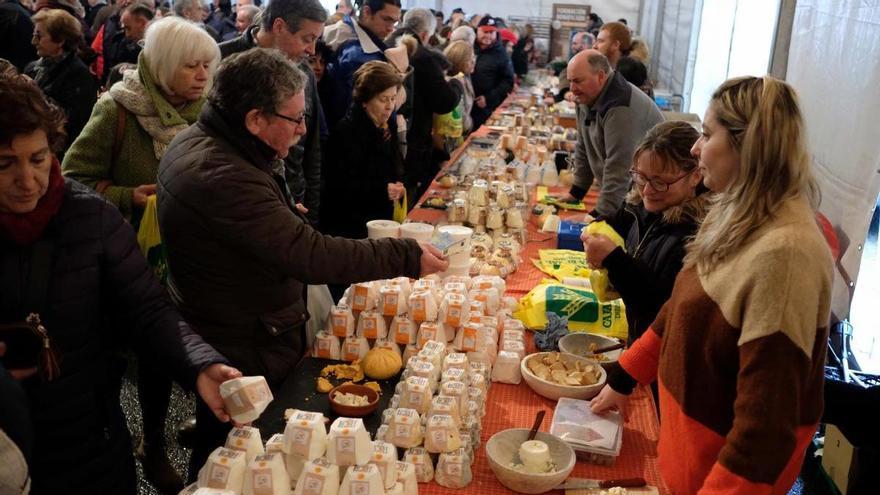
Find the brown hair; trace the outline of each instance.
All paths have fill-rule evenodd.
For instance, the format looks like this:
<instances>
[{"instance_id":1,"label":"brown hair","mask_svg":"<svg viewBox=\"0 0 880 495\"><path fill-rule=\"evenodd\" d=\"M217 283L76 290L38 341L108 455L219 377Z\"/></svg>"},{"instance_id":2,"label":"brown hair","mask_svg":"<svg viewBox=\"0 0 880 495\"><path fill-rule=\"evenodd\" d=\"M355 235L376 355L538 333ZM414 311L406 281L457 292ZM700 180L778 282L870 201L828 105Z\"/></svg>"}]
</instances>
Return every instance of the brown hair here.
<instances>
[{"instance_id":1,"label":"brown hair","mask_svg":"<svg viewBox=\"0 0 880 495\"><path fill-rule=\"evenodd\" d=\"M31 133L41 129L46 133L51 149L56 152L60 151L63 147L66 136L64 126L66 118L63 110L48 101L41 91L33 82L21 77L0 76L0 108L5 109L0 114L0 146L10 146L13 140L18 136Z\"/></svg>"},{"instance_id":2,"label":"brown hair","mask_svg":"<svg viewBox=\"0 0 880 495\"><path fill-rule=\"evenodd\" d=\"M45 9L36 13L32 18L33 24L43 23L49 35L54 42L61 43L65 51L70 51L76 49L82 38L82 30L81 25L77 19L66 11L59 9Z\"/></svg>"},{"instance_id":3,"label":"brown hair","mask_svg":"<svg viewBox=\"0 0 880 495\"><path fill-rule=\"evenodd\" d=\"M400 87L403 82L403 77L394 66L389 63L380 61L370 61L360 67L354 74L354 79L353 100L357 103L362 104L367 102L380 93L392 87Z\"/></svg>"},{"instance_id":4,"label":"brown hair","mask_svg":"<svg viewBox=\"0 0 880 495\"><path fill-rule=\"evenodd\" d=\"M474 54L473 46L465 41L454 41L448 45L444 51L445 54L451 64L451 67L448 72L450 75L454 75L463 72L468 63L472 61Z\"/></svg>"},{"instance_id":5,"label":"brown hair","mask_svg":"<svg viewBox=\"0 0 880 495\"><path fill-rule=\"evenodd\" d=\"M653 153L665 170L676 168L684 172L694 171L698 165L698 159L689 153L692 147L699 137L699 132L689 124L683 121L666 121L658 124L649 130L638 146L633 157L634 164L638 161L642 154L649 152Z\"/></svg>"},{"instance_id":6,"label":"brown hair","mask_svg":"<svg viewBox=\"0 0 880 495\"><path fill-rule=\"evenodd\" d=\"M632 47L632 37L629 28L625 25L619 22L610 22L602 25L600 31L607 31L613 40L620 42L620 50L623 55L627 55Z\"/></svg>"}]
</instances>

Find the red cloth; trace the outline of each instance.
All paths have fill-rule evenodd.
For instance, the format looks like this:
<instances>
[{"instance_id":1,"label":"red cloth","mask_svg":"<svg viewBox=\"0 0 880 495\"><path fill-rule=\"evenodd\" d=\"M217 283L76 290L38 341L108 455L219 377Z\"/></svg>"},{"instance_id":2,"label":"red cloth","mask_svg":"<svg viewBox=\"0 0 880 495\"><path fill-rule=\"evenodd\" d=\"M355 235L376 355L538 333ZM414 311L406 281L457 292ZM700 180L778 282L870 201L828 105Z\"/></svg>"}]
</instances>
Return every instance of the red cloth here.
<instances>
[{"instance_id":1,"label":"red cloth","mask_svg":"<svg viewBox=\"0 0 880 495\"><path fill-rule=\"evenodd\" d=\"M24 246L32 244L40 238L49 222L58 212L62 203L64 195L64 181L58 159L53 157L53 162L51 167L48 187L46 192L39 200L34 210L24 214L19 214L0 212L0 232L5 237L16 244Z\"/></svg>"},{"instance_id":2,"label":"red cloth","mask_svg":"<svg viewBox=\"0 0 880 495\"><path fill-rule=\"evenodd\" d=\"M518 40L517 36L514 32L510 30L505 28L500 30L500 36L503 41L508 41L512 44L516 44Z\"/></svg>"}]
</instances>

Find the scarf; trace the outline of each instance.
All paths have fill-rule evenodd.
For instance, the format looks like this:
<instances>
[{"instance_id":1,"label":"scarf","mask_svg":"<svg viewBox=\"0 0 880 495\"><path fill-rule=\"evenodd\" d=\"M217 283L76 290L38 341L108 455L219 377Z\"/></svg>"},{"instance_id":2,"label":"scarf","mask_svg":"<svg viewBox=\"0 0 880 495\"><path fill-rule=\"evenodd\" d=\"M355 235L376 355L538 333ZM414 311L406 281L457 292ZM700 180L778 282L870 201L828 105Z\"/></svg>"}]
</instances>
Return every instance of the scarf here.
<instances>
[{"instance_id":1,"label":"scarf","mask_svg":"<svg viewBox=\"0 0 880 495\"><path fill-rule=\"evenodd\" d=\"M60 63L73 53L71 52L65 52L60 56L52 58L46 57L42 57L35 62L32 69L33 73L33 78L39 87L44 89L50 81L49 77L53 70L60 65Z\"/></svg>"},{"instance_id":2,"label":"scarf","mask_svg":"<svg viewBox=\"0 0 880 495\"><path fill-rule=\"evenodd\" d=\"M47 190L45 194L40 198L34 210L23 214L0 212L0 235L21 246L28 246L40 239L47 225L60 209L64 196L65 184L57 158L53 157Z\"/></svg>"}]
</instances>

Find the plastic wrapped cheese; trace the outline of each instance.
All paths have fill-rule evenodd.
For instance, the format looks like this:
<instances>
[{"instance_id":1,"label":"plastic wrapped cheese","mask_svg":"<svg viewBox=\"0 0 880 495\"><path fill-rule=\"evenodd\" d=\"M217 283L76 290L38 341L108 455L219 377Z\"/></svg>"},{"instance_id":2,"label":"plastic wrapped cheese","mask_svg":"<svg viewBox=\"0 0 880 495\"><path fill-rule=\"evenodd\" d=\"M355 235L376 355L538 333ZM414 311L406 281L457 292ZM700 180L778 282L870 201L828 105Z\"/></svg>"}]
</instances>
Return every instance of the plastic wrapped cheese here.
<instances>
[{"instance_id":1,"label":"plastic wrapped cheese","mask_svg":"<svg viewBox=\"0 0 880 495\"><path fill-rule=\"evenodd\" d=\"M197 475L199 487L229 490L240 493L243 486L246 467L246 456L243 451L227 449L223 447L219 447L210 454L208 459Z\"/></svg>"},{"instance_id":2,"label":"plastic wrapped cheese","mask_svg":"<svg viewBox=\"0 0 880 495\"><path fill-rule=\"evenodd\" d=\"M413 292L421 290L436 290L438 287L437 281L433 279L421 278L423 279L416 280L412 285L412 290Z\"/></svg>"},{"instance_id":3,"label":"plastic wrapped cheese","mask_svg":"<svg viewBox=\"0 0 880 495\"><path fill-rule=\"evenodd\" d=\"M405 316L397 316L392 319L392 322L390 328L389 338L398 344L403 345L408 345L416 342L417 332L418 327L411 319Z\"/></svg>"},{"instance_id":4,"label":"plastic wrapped cheese","mask_svg":"<svg viewBox=\"0 0 880 495\"><path fill-rule=\"evenodd\" d=\"M339 489L339 495L385 495L385 490L383 481L377 465L371 464L361 466L353 466L346 471Z\"/></svg>"},{"instance_id":5,"label":"plastic wrapped cheese","mask_svg":"<svg viewBox=\"0 0 880 495\"><path fill-rule=\"evenodd\" d=\"M272 392L263 376L248 376L225 381L220 386L220 393L227 411L235 422L242 423L250 423L257 419L273 399Z\"/></svg>"},{"instance_id":6,"label":"plastic wrapped cheese","mask_svg":"<svg viewBox=\"0 0 880 495\"><path fill-rule=\"evenodd\" d=\"M290 495L290 481L286 469L282 453L269 453L256 456L254 460L249 463L244 482L242 495Z\"/></svg>"},{"instance_id":7,"label":"plastic wrapped cheese","mask_svg":"<svg viewBox=\"0 0 880 495\"><path fill-rule=\"evenodd\" d=\"M480 338L480 330L482 326L479 323L467 322L459 329L452 346L457 350L464 353L475 352L481 350L481 343L483 342Z\"/></svg>"},{"instance_id":8,"label":"plastic wrapped cheese","mask_svg":"<svg viewBox=\"0 0 880 495\"><path fill-rule=\"evenodd\" d=\"M430 453L437 453L448 452L460 448L461 446L457 424L451 415L438 414L429 417L425 435L424 448Z\"/></svg>"},{"instance_id":9,"label":"plastic wrapped cheese","mask_svg":"<svg viewBox=\"0 0 880 495\"><path fill-rule=\"evenodd\" d=\"M256 456L265 452L259 428L247 426L235 427L228 433L225 447L229 449L237 450L245 452L246 456L246 462L250 463Z\"/></svg>"},{"instance_id":10,"label":"plastic wrapped cheese","mask_svg":"<svg viewBox=\"0 0 880 495\"><path fill-rule=\"evenodd\" d=\"M496 288L492 287L493 288L479 289L470 291L469 295L472 301L474 300L482 302L484 306L484 313L491 316L496 314L498 310L500 301L500 294Z\"/></svg>"},{"instance_id":11,"label":"plastic wrapped cheese","mask_svg":"<svg viewBox=\"0 0 880 495\"><path fill-rule=\"evenodd\" d=\"M441 339L445 340L445 334L443 329L439 323L426 321L419 326L418 340L417 345L420 349L424 347L427 342L432 341L437 341Z\"/></svg>"},{"instance_id":12,"label":"plastic wrapped cheese","mask_svg":"<svg viewBox=\"0 0 880 495\"><path fill-rule=\"evenodd\" d=\"M485 305L482 301L470 300L470 310L469 314L468 321L479 321L479 319L486 314Z\"/></svg>"},{"instance_id":13,"label":"plastic wrapped cheese","mask_svg":"<svg viewBox=\"0 0 880 495\"><path fill-rule=\"evenodd\" d=\"M502 383L515 384L519 384L522 379L520 364L522 359L517 353L506 351L502 351L498 353L492 373L492 381Z\"/></svg>"},{"instance_id":14,"label":"plastic wrapped cheese","mask_svg":"<svg viewBox=\"0 0 880 495\"><path fill-rule=\"evenodd\" d=\"M294 495L338 495L340 484L340 474L338 466L330 463L326 458L320 458L312 461L307 461L296 484Z\"/></svg>"},{"instance_id":15,"label":"plastic wrapped cheese","mask_svg":"<svg viewBox=\"0 0 880 495\"><path fill-rule=\"evenodd\" d=\"M460 489L469 485L473 478L471 466L466 451L460 448L450 452L442 453L439 458L434 478L439 485L449 488L456 489Z\"/></svg>"},{"instance_id":16,"label":"plastic wrapped cheese","mask_svg":"<svg viewBox=\"0 0 880 495\"><path fill-rule=\"evenodd\" d=\"M298 411L286 422L284 433L284 453L298 456L304 460L312 460L323 456L327 447L327 435L324 415L318 412Z\"/></svg>"},{"instance_id":17,"label":"plastic wrapped cheese","mask_svg":"<svg viewBox=\"0 0 880 495\"><path fill-rule=\"evenodd\" d=\"M522 321L512 318L505 318L502 322L502 330L517 330L523 332L525 331L525 327Z\"/></svg>"},{"instance_id":18,"label":"plastic wrapped cheese","mask_svg":"<svg viewBox=\"0 0 880 495\"><path fill-rule=\"evenodd\" d=\"M432 394L429 380L423 377L411 376L406 379L406 385L405 390L401 395L400 407L405 408L414 409L420 414L425 414L430 406Z\"/></svg>"},{"instance_id":19,"label":"plastic wrapped cheese","mask_svg":"<svg viewBox=\"0 0 880 495\"><path fill-rule=\"evenodd\" d=\"M460 428L461 422L458 404L454 398L443 396L437 396L432 399L431 408L429 409L428 418L438 415L449 415L453 420L457 428Z\"/></svg>"},{"instance_id":20,"label":"plastic wrapped cheese","mask_svg":"<svg viewBox=\"0 0 880 495\"><path fill-rule=\"evenodd\" d=\"M421 418L419 414L415 409L405 408L397 408L391 417L388 431L386 434L386 442L401 448L408 448L420 445L423 439L421 429Z\"/></svg>"},{"instance_id":21,"label":"plastic wrapped cheese","mask_svg":"<svg viewBox=\"0 0 880 495\"><path fill-rule=\"evenodd\" d=\"M364 311L376 308L378 297L378 284L374 282L365 282L361 283L352 284L350 292L350 298L349 303L352 309L356 311Z\"/></svg>"},{"instance_id":22,"label":"plastic wrapped cheese","mask_svg":"<svg viewBox=\"0 0 880 495\"><path fill-rule=\"evenodd\" d=\"M467 391L468 386L462 382L450 381L442 384L440 388L440 396L452 397L455 400L458 407L460 417L463 417L467 411L467 402L468 398Z\"/></svg>"},{"instance_id":23,"label":"plastic wrapped cheese","mask_svg":"<svg viewBox=\"0 0 880 495\"><path fill-rule=\"evenodd\" d=\"M434 477L434 467L429 453L423 447L415 447L407 449L404 455L404 461L414 465L416 478L419 483L428 483L432 481Z\"/></svg>"},{"instance_id":24,"label":"plastic wrapped cheese","mask_svg":"<svg viewBox=\"0 0 880 495\"><path fill-rule=\"evenodd\" d=\"M429 290L421 290L419 291L413 291L408 300L409 310L409 314L415 322L434 321L438 318L438 306L434 294Z\"/></svg>"},{"instance_id":25,"label":"plastic wrapped cheese","mask_svg":"<svg viewBox=\"0 0 880 495\"><path fill-rule=\"evenodd\" d=\"M326 331L319 331L315 337L313 345L313 355L319 358L326 359L341 360L341 351L339 338Z\"/></svg>"},{"instance_id":26,"label":"plastic wrapped cheese","mask_svg":"<svg viewBox=\"0 0 880 495\"><path fill-rule=\"evenodd\" d=\"M383 441L374 441L371 461L379 470L385 489L390 489L397 481L397 451L394 445Z\"/></svg>"},{"instance_id":27,"label":"plastic wrapped cheese","mask_svg":"<svg viewBox=\"0 0 880 495\"><path fill-rule=\"evenodd\" d=\"M342 360L351 362L362 359L366 355L370 348L369 343L365 337L350 337L345 339L342 348L341 356Z\"/></svg>"},{"instance_id":28,"label":"plastic wrapped cheese","mask_svg":"<svg viewBox=\"0 0 880 495\"><path fill-rule=\"evenodd\" d=\"M438 317L440 323L456 327L461 326L469 314L470 308L468 297L460 293L447 291L440 306ZM448 286L454 284L446 284Z\"/></svg>"},{"instance_id":29,"label":"plastic wrapped cheese","mask_svg":"<svg viewBox=\"0 0 880 495\"><path fill-rule=\"evenodd\" d=\"M356 335L371 340L383 338L387 338L387 331L384 316L378 311L367 310L360 313L357 326ZM399 288L395 287L393 288L399 291ZM387 287L382 288L387 290Z\"/></svg>"},{"instance_id":30,"label":"plastic wrapped cheese","mask_svg":"<svg viewBox=\"0 0 880 495\"><path fill-rule=\"evenodd\" d=\"M361 418L346 418L340 417L335 420L331 426L328 438L327 455L328 461L339 466L363 465L369 462L372 444L368 433Z\"/></svg>"},{"instance_id":31,"label":"plastic wrapped cheese","mask_svg":"<svg viewBox=\"0 0 880 495\"><path fill-rule=\"evenodd\" d=\"M416 475L416 466L410 462L398 461L397 464L397 481L403 485L403 495L418 495L418 481Z\"/></svg>"},{"instance_id":32,"label":"plastic wrapped cheese","mask_svg":"<svg viewBox=\"0 0 880 495\"><path fill-rule=\"evenodd\" d=\"M351 308L343 306L332 306L330 312L327 323L329 332L336 337L345 338L354 335L355 327L355 319L353 314Z\"/></svg>"},{"instance_id":33,"label":"plastic wrapped cheese","mask_svg":"<svg viewBox=\"0 0 880 495\"><path fill-rule=\"evenodd\" d=\"M407 309L407 300L404 296L401 287L396 285L387 285L379 289L379 294L378 305L380 313L385 316L395 316L406 313Z\"/></svg>"},{"instance_id":34,"label":"plastic wrapped cheese","mask_svg":"<svg viewBox=\"0 0 880 495\"><path fill-rule=\"evenodd\" d=\"M474 387L468 387L468 401L472 401L479 405L480 411L480 417L484 416L485 396L482 390L478 388ZM470 407L468 403L468 408ZM470 410L467 411L470 412Z\"/></svg>"},{"instance_id":35,"label":"plastic wrapped cheese","mask_svg":"<svg viewBox=\"0 0 880 495\"><path fill-rule=\"evenodd\" d=\"M273 435L266 441L265 448L265 453L270 453L277 452L284 453L284 434L278 433Z\"/></svg>"}]
</instances>

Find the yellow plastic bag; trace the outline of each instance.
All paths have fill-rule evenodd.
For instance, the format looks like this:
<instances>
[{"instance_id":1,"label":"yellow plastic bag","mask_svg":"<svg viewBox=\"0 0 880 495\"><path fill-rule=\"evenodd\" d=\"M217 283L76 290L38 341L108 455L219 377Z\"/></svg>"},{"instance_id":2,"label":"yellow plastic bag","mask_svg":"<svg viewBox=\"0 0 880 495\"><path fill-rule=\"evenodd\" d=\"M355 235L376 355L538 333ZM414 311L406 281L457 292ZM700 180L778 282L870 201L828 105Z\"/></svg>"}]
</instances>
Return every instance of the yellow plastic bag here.
<instances>
[{"instance_id":1,"label":"yellow plastic bag","mask_svg":"<svg viewBox=\"0 0 880 495\"><path fill-rule=\"evenodd\" d=\"M608 302L600 302L594 293L582 287L562 284L546 279L520 300L513 316L523 322L526 327L535 330L544 329L547 323L546 313L550 312L568 318L570 331L590 332L625 339L628 335L628 325L625 312L625 305L621 299Z\"/></svg>"},{"instance_id":2,"label":"yellow plastic bag","mask_svg":"<svg viewBox=\"0 0 880 495\"><path fill-rule=\"evenodd\" d=\"M404 188L403 194L400 199L394 202L393 215L392 220L402 224L405 220L407 215L407 194Z\"/></svg>"},{"instance_id":3,"label":"yellow plastic bag","mask_svg":"<svg viewBox=\"0 0 880 495\"><path fill-rule=\"evenodd\" d=\"M607 269L594 269L590 275L590 281L593 290L600 301L609 301L620 298L620 296L609 283ZM609 238L613 243L622 248L625 248L625 241L613 228L604 221L593 221L585 228L585 232L590 235L603 235Z\"/></svg>"},{"instance_id":4,"label":"yellow plastic bag","mask_svg":"<svg viewBox=\"0 0 880 495\"><path fill-rule=\"evenodd\" d=\"M535 266L545 273L554 277L559 281L563 281L564 278L572 277L589 278L592 271L587 264L586 259L583 252L579 251L556 249L543 249L539 251L539 260L533 260Z\"/></svg>"},{"instance_id":5,"label":"yellow plastic bag","mask_svg":"<svg viewBox=\"0 0 880 495\"><path fill-rule=\"evenodd\" d=\"M167 279L168 269L159 228L157 212L156 195L150 195L147 200L147 204L138 229L137 240L141 250L160 282L165 285Z\"/></svg>"}]
</instances>

